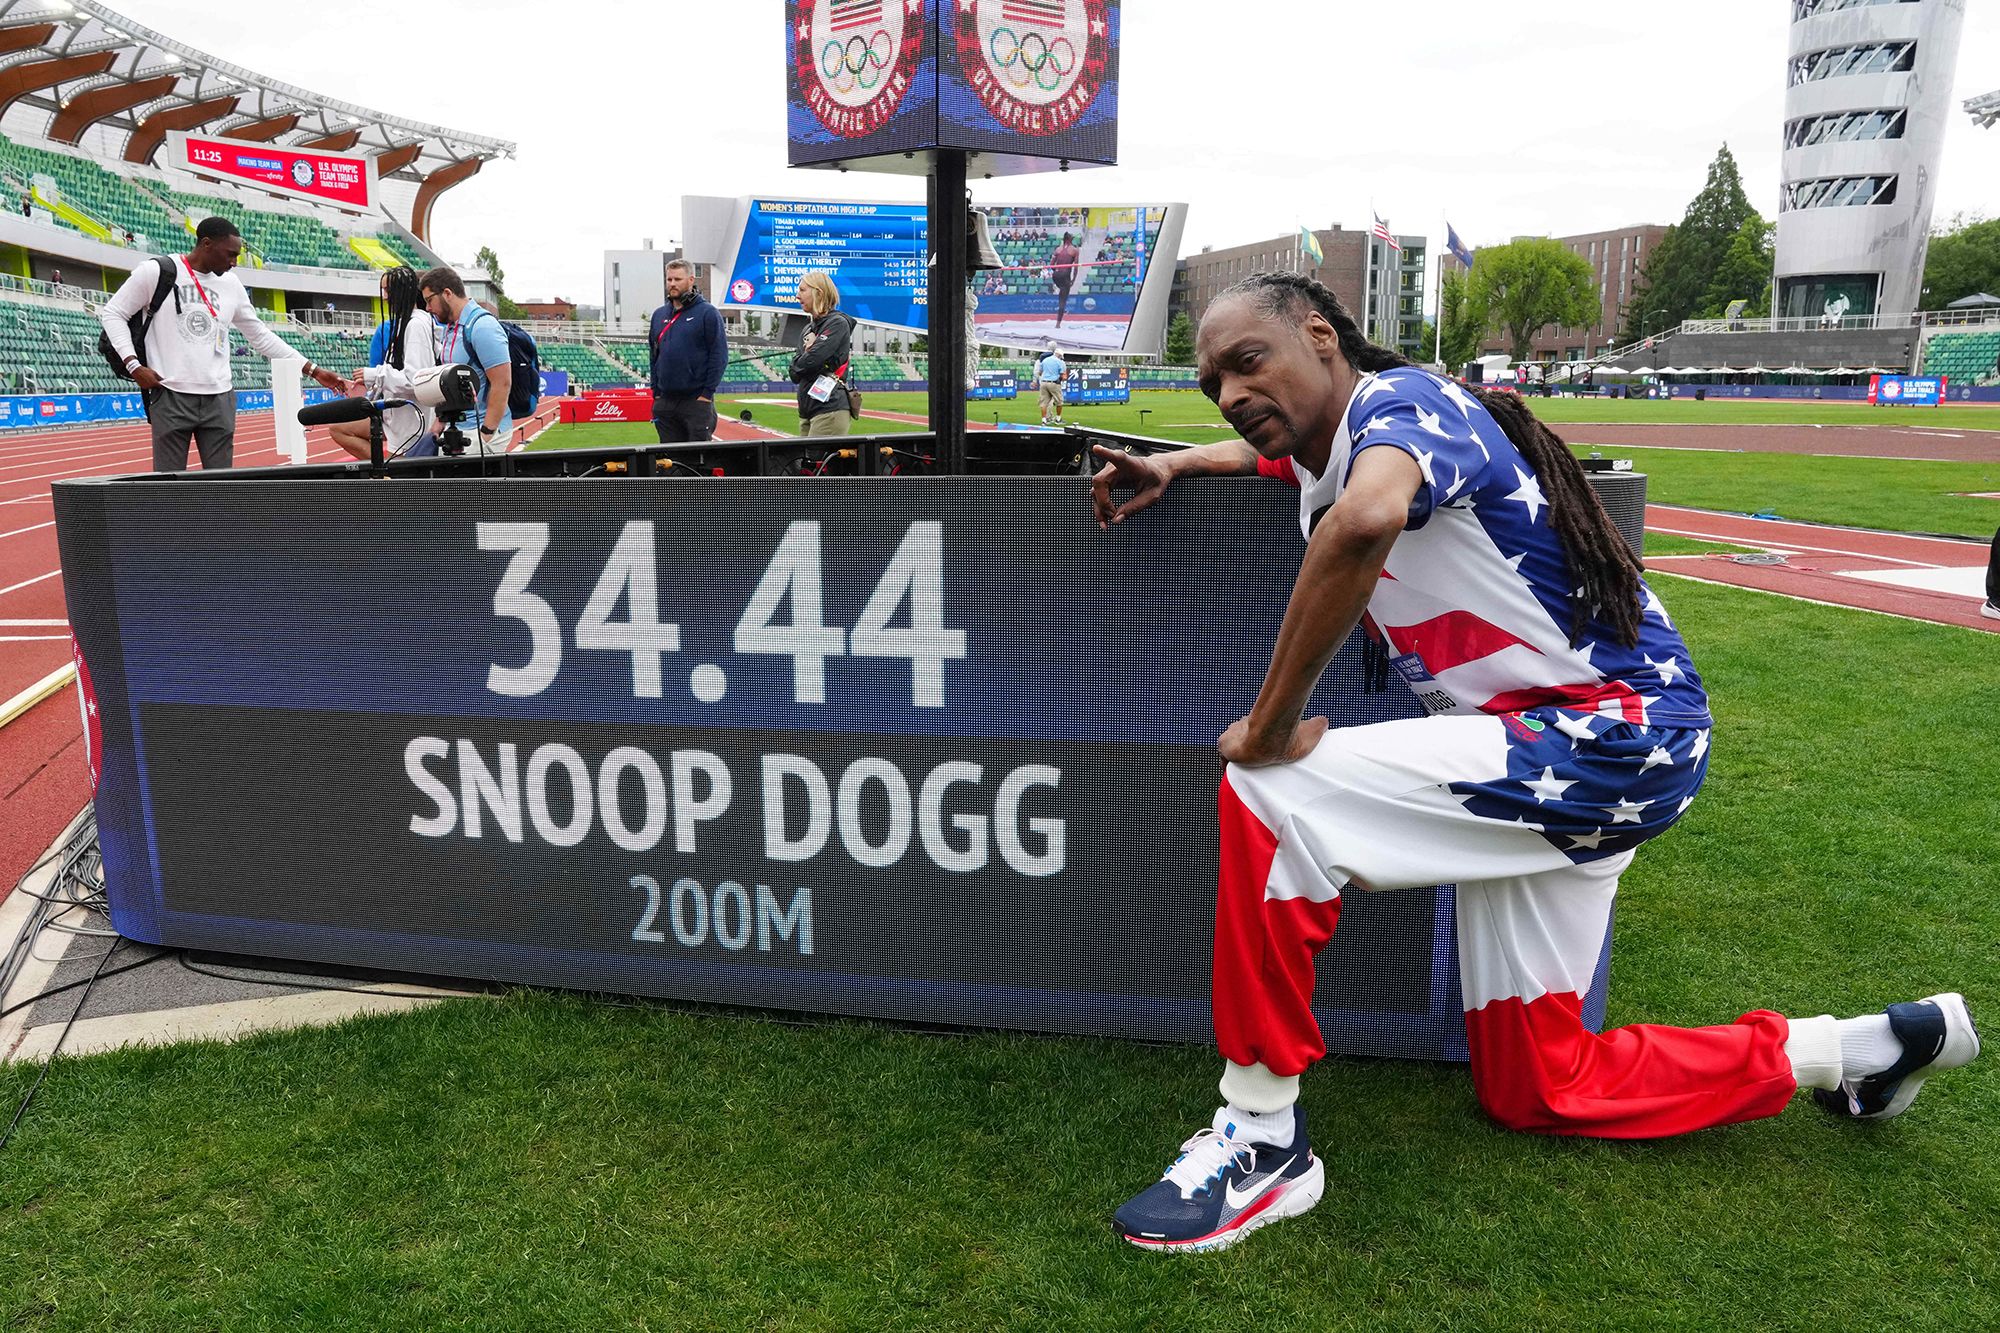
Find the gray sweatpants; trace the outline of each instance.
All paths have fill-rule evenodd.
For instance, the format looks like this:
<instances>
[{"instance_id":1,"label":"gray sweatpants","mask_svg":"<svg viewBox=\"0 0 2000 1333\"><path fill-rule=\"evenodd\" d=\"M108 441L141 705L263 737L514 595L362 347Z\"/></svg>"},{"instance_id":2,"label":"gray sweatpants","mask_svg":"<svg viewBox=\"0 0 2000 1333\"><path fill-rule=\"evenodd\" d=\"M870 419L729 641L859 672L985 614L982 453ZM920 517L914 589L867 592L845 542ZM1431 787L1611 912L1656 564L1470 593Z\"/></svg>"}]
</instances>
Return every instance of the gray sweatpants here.
<instances>
[{"instance_id":1,"label":"gray sweatpants","mask_svg":"<svg viewBox=\"0 0 2000 1333\"><path fill-rule=\"evenodd\" d=\"M149 414L153 443L153 471L168 472L187 470L190 441L197 442L203 469L230 468L233 462L233 442L236 414L234 393L204 394L183 394L162 386L154 395Z\"/></svg>"}]
</instances>

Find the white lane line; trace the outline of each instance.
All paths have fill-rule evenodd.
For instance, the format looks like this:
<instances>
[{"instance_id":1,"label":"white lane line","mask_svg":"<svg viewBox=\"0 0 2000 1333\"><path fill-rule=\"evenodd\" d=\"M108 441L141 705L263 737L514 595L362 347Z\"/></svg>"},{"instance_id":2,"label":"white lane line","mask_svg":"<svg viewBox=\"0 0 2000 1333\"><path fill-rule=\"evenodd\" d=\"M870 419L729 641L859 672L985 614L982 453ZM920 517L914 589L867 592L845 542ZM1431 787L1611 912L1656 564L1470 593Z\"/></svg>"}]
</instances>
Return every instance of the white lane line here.
<instances>
[{"instance_id":1,"label":"white lane line","mask_svg":"<svg viewBox=\"0 0 2000 1333\"><path fill-rule=\"evenodd\" d=\"M67 634L61 635L0 635L0 643L17 642L60 641L65 643L72 637Z\"/></svg>"},{"instance_id":2,"label":"white lane line","mask_svg":"<svg viewBox=\"0 0 2000 1333\"><path fill-rule=\"evenodd\" d=\"M1986 569L1966 567L1899 570L1839 571L1841 576L1893 586L1984 601Z\"/></svg>"},{"instance_id":3,"label":"white lane line","mask_svg":"<svg viewBox=\"0 0 2000 1333\"><path fill-rule=\"evenodd\" d=\"M120 446L115 448L72 451L59 456L53 455L12 463L0 462L0 474L39 467L94 460L102 460L108 464L126 458L149 455L149 448L134 446ZM0 476L0 482L12 479Z\"/></svg>"},{"instance_id":4,"label":"white lane line","mask_svg":"<svg viewBox=\"0 0 2000 1333\"><path fill-rule=\"evenodd\" d=\"M1659 570L1659 574L1666 578L1678 578L1709 583L1714 586L1734 588L1747 592L1804 602L1836 609L1862 612L1979 634L1992 634L1987 630L1926 616L1914 615L1774 590L1681 571Z\"/></svg>"},{"instance_id":5,"label":"white lane line","mask_svg":"<svg viewBox=\"0 0 2000 1333\"><path fill-rule=\"evenodd\" d=\"M4 538L24 534L49 528L54 526L54 520L4 532L0 532L0 538Z\"/></svg>"},{"instance_id":6,"label":"white lane line","mask_svg":"<svg viewBox=\"0 0 2000 1333\"><path fill-rule=\"evenodd\" d=\"M1691 515L1699 519L1766 523L1774 529L1796 529L1813 532L1848 532L1870 537L1887 538L1902 541L1919 541L1984 550L1988 544L1984 539L1959 538L1896 532L1831 524L1812 524L1783 520L1754 520L1742 515L1721 514L1711 510L1653 503L1646 505L1646 509Z\"/></svg>"},{"instance_id":7,"label":"white lane line","mask_svg":"<svg viewBox=\"0 0 2000 1333\"><path fill-rule=\"evenodd\" d=\"M53 619L0 619L0 627L9 628L52 627L67 627L69 623L66 619L57 618Z\"/></svg>"},{"instance_id":8,"label":"white lane line","mask_svg":"<svg viewBox=\"0 0 2000 1333\"><path fill-rule=\"evenodd\" d=\"M1916 561L1838 548L1814 546L1795 543L1774 544L1747 537L1722 536L1707 532L1653 527L1648 527L1651 531L1726 544L1745 545L1791 554L1811 552L1857 558L1909 566L1918 569L1952 568L1938 565L1936 561Z\"/></svg>"},{"instance_id":9,"label":"white lane line","mask_svg":"<svg viewBox=\"0 0 2000 1333\"><path fill-rule=\"evenodd\" d=\"M0 595L2 595L43 582L50 579L60 577L61 571L58 569L0 589Z\"/></svg>"}]
</instances>

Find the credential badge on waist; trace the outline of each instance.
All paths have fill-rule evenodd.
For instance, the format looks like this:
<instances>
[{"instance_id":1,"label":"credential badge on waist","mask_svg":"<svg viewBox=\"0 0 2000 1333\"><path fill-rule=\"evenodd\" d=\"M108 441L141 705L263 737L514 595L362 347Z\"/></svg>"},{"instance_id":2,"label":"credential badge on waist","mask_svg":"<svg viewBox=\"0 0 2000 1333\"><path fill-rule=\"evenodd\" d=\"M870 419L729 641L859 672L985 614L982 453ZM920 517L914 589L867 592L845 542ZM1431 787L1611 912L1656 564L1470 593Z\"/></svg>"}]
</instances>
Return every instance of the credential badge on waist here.
<instances>
[{"instance_id":1,"label":"credential badge on waist","mask_svg":"<svg viewBox=\"0 0 2000 1333\"><path fill-rule=\"evenodd\" d=\"M1429 714L1433 715L1455 711L1458 705L1456 700L1446 692L1426 668L1418 654L1409 653L1391 658L1391 664L1403 678Z\"/></svg>"}]
</instances>

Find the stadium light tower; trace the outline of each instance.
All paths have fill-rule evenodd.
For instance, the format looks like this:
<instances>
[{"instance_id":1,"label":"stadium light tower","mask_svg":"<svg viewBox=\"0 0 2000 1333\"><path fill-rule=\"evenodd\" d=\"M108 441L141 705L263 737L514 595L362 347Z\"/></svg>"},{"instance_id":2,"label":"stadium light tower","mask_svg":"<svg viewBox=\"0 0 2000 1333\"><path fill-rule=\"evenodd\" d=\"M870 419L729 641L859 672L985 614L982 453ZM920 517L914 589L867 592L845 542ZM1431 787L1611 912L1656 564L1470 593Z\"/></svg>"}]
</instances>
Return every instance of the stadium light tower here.
<instances>
[{"instance_id":1,"label":"stadium light tower","mask_svg":"<svg viewBox=\"0 0 2000 1333\"><path fill-rule=\"evenodd\" d=\"M2000 90L1968 99L1963 104L1964 109L1981 128L1990 128L2000 117Z\"/></svg>"}]
</instances>

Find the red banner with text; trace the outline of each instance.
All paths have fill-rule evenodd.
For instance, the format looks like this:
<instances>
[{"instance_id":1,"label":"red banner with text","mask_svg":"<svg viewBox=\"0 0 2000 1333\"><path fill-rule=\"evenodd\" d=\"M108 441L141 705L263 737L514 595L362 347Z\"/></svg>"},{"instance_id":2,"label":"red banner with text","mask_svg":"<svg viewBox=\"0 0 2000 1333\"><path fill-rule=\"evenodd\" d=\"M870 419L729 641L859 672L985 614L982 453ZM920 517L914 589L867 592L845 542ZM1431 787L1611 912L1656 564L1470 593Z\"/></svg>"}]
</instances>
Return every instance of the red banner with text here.
<instances>
[{"instance_id":1,"label":"red banner with text","mask_svg":"<svg viewBox=\"0 0 2000 1333\"><path fill-rule=\"evenodd\" d=\"M361 155L283 148L274 145L191 134L170 135L167 165L189 172L250 185L351 210L368 211L374 204L375 171L371 159Z\"/></svg>"}]
</instances>

